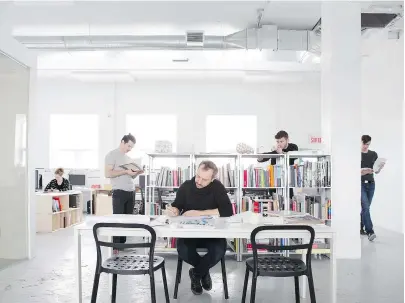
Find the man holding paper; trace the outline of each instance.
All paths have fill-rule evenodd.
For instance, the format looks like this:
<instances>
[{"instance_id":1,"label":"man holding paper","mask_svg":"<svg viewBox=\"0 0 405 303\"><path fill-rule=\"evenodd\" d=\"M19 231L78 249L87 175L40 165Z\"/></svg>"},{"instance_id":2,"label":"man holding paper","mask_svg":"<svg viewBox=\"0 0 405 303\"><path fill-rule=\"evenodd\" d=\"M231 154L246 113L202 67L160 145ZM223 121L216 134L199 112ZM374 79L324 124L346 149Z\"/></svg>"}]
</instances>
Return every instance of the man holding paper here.
<instances>
[{"instance_id":1,"label":"man holding paper","mask_svg":"<svg viewBox=\"0 0 405 303\"><path fill-rule=\"evenodd\" d=\"M133 214L135 202L135 187L133 179L143 172L133 161L130 157L126 154L131 151L136 142L135 137L131 134L123 136L123 137L118 148L113 150L106 155L105 160L105 177L110 178L113 191L112 195L113 211L114 214ZM126 237L113 237L113 243L126 243Z\"/></svg>"},{"instance_id":2,"label":"man holding paper","mask_svg":"<svg viewBox=\"0 0 405 303\"><path fill-rule=\"evenodd\" d=\"M363 135L361 139L362 140L361 151L361 226L360 233L363 235L367 235L369 240L372 241L376 238L373 228L370 212L370 206L374 195L375 187L374 172L378 174L385 165L385 159L379 158L376 152L369 149L371 141L371 137L368 135Z\"/></svg>"},{"instance_id":3,"label":"man holding paper","mask_svg":"<svg viewBox=\"0 0 405 303\"><path fill-rule=\"evenodd\" d=\"M166 214L170 216L178 216L180 215L189 217L210 216L214 216L229 217L233 215L232 205L225 188L223 184L215 178L218 172L217 166L211 161L204 161L200 163L195 176L190 180L184 182L177 191L175 201L166 210ZM181 259L193 266L189 272L191 283L191 290L196 295L202 294L203 288L208 291L212 289L212 281L209 273L209 269L216 265L222 259L225 254L227 244L225 239L207 239L178 239L177 244L178 253ZM208 252L202 258L197 251L198 248L206 248Z\"/></svg>"}]
</instances>

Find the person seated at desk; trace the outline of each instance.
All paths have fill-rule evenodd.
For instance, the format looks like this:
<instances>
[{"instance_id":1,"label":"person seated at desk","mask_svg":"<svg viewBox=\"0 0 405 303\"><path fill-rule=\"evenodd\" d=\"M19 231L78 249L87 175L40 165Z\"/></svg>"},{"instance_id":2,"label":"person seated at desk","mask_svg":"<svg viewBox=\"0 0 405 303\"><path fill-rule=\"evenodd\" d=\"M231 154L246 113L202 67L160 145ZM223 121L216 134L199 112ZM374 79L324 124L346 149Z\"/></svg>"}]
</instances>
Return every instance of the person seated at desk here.
<instances>
[{"instance_id":1,"label":"person seated at desk","mask_svg":"<svg viewBox=\"0 0 405 303\"><path fill-rule=\"evenodd\" d=\"M214 216L229 217L233 215L233 211L231 203L224 186L219 180L214 179L218 172L217 166L211 161L204 161L200 163L195 176L190 180L185 181L178 189L175 200L171 205L167 207L167 214L170 216L179 216L179 215L192 217L205 216ZM181 259L193 266L189 272L191 283L191 290L196 295L202 294L203 288L208 291L212 289L212 281L209 273L209 269L216 265L225 255L227 244L226 239L201 239L177 239L177 250ZM208 252L201 257L197 251L198 248L206 248Z\"/></svg>"},{"instance_id":2,"label":"person seated at desk","mask_svg":"<svg viewBox=\"0 0 405 303\"><path fill-rule=\"evenodd\" d=\"M55 170L55 179L51 180L46 187L45 186L44 192L53 191L67 191L70 189L70 185L68 180L64 178L63 179L64 170L63 168L59 168Z\"/></svg>"}]
</instances>

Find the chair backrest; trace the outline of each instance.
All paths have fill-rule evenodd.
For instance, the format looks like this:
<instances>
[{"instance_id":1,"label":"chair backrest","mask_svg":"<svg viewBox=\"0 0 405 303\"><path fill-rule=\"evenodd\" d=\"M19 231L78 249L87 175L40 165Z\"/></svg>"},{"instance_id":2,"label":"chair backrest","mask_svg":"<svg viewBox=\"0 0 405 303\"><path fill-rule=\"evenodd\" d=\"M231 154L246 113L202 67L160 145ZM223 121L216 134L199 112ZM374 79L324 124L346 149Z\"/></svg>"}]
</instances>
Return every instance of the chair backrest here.
<instances>
[{"instance_id":1,"label":"chair backrest","mask_svg":"<svg viewBox=\"0 0 405 303\"><path fill-rule=\"evenodd\" d=\"M96 244L97 254L97 267L100 268L102 262L101 247L109 247L115 249L138 248L149 248L149 258L150 264L153 264L155 244L156 242L156 234L155 230L151 227L147 225L143 224L131 223L96 223L93 227L93 233ZM102 228L117 229L143 229L149 232L150 236L145 236L150 238L150 242L134 243L116 243L103 241L99 239L98 230Z\"/></svg>"},{"instance_id":2,"label":"chair backrest","mask_svg":"<svg viewBox=\"0 0 405 303\"><path fill-rule=\"evenodd\" d=\"M270 251L288 251L300 249L307 250L307 263L310 262L313 243L314 242L315 234L313 227L305 225L267 225L265 226L260 226L254 229L251 234L251 241L254 259L257 260L258 256L258 249L266 249ZM264 244L256 242L256 237L260 232L267 231L287 231L308 231L310 238L308 243L298 244L280 245Z\"/></svg>"}]
</instances>

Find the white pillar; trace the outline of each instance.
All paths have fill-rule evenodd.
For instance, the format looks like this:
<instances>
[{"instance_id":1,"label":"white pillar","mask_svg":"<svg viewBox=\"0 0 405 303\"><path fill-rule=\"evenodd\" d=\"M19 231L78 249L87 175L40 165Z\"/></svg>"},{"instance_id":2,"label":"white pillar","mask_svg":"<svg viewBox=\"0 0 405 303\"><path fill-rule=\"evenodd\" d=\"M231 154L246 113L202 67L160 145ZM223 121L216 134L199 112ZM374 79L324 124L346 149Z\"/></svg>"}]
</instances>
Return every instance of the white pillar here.
<instances>
[{"instance_id":1,"label":"white pillar","mask_svg":"<svg viewBox=\"0 0 405 303\"><path fill-rule=\"evenodd\" d=\"M361 120L361 13L360 4L347 1L323 2L322 7L322 117L323 136L332 156L332 226L337 230L336 252L338 258L352 259L361 257L360 237L359 233L360 225L360 160Z\"/></svg>"}]
</instances>

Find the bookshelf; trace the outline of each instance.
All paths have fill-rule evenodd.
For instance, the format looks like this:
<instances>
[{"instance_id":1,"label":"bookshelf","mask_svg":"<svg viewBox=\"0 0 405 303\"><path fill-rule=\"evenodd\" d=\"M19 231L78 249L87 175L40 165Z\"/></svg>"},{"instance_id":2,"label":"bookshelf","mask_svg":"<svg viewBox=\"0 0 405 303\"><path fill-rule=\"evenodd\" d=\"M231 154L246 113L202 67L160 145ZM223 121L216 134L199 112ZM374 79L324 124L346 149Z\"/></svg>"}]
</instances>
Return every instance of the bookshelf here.
<instances>
[{"instance_id":1,"label":"bookshelf","mask_svg":"<svg viewBox=\"0 0 405 303\"><path fill-rule=\"evenodd\" d=\"M235 214L247 211L257 212L265 216L272 211L288 210L309 213L324 220L329 225L331 221L331 156L324 154L314 154L307 153L269 154L232 154L210 153L174 153L162 154L154 153L148 154L149 158L145 189L146 204L145 213L153 216L161 214L162 209L175 200L175 192L184 181L192 178L199 164L204 160L213 160L217 165L219 170L217 178L223 183L228 192ZM228 245L230 249L236 256L238 261L242 261L242 255L251 254L250 244L247 240L235 239L228 239ZM159 157L172 158L178 159L177 168L166 168L154 169L153 160ZM312 254L319 255L329 253L329 243L324 239L317 239ZM161 245L162 251L172 251L176 248L174 238L163 239ZM276 159L276 164L271 165L271 160L260 164L256 161L260 158ZM271 239L283 245L288 243L288 239ZM297 159L298 163L293 166L288 165L291 159ZM289 194L290 189L294 190L294 197L290 201ZM281 252L262 252L279 254ZM298 251L294 253L302 253Z\"/></svg>"},{"instance_id":2,"label":"bookshelf","mask_svg":"<svg viewBox=\"0 0 405 303\"><path fill-rule=\"evenodd\" d=\"M193 172L195 172L200 163L205 160L209 160L214 162L218 168L218 173L217 178L224 186L228 193L229 198L232 204L233 214L237 214L239 202L241 197L240 195L239 188L240 179L239 172L240 163L238 154L216 153L198 153L193 155ZM239 253L238 255L239 247L239 239L233 238L231 239L227 239L227 249L231 254L235 255L237 260L239 261Z\"/></svg>"},{"instance_id":3,"label":"bookshelf","mask_svg":"<svg viewBox=\"0 0 405 303\"><path fill-rule=\"evenodd\" d=\"M162 154L152 153L147 155L149 156L149 165L147 171L149 178L146 188L146 194L147 200L145 209L149 210L148 214L153 216L161 214L163 209L169 204L173 202L175 198L175 192L184 181L190 179L194 176L196 169L201 162L205 160L212 160L218 165L218 179L225 185L231 200L234 213L238 212L237 211L238 200L239 176L238 166L239 162L238 154L222 154L204 153L192 154L180 153ZM158 170L153 167L153 160L159 157L172 158L178 159L176 169L166 167L162 167ZM169 252L175 250L176 239L168 238L166 239L160 239L157 247L159 251ZM235 239L228 239L227 241L230 250L236 253L237 249ZM226 164L220 166L217 162L219 158L222 161L226 160Z\"/></svg>"},{"instance_id":4,"label":"bookshelf","mask_svg":"<svg viewBox=\"0 0 405 303\"><path fill-rule=\"evenodd\" d=\"M83 197L81 191L68 191L66 192L42 193L36 193L36 227L38 233L47 233L59 230L60 229L69 227L79 223L83 222L83 216L82 209Z\"/></svg>"},{"instance_id":5,"label":"bookshelf","mask_svg":"<svg viewBox=\"0 0 405 303\"><path fill-rule=\"evenodd\" d=\"M239 189L240 195L238 213L249 211L260 213L265 217L269 211L277 211L286 209L287 194L286 187L287 183L286 166L286 154L241 154L239 157L239 168L240 178ZM252 253L251 242L247 239L238 239L237 252L237 260L241 261L243 255L248 255ZM269 158L269 161L261 163L256 161L261 158ZM280 244L285 242L285 239L273 239L270 241L276 241ZM276 164L272 165L271 163L274 158ZM281 253L279 252L269 252L272 253Z\"/></svg>"},{"instance_id":6,"label":"bookshelf","mask_svg":"<svg viewBox=\"0 0 405 303\"><path fill-rule=\"evenodd\" d=\"M302 153L298 152L292 152L287 155L287 163L290 163L290 159L294 159L294 165L288 165L288 189L294 189L294 197L289 204L289 209L293 211L308 213L324 221L326 225L331 225L332 215L332 203L331 199L332 189L332 177L331 154L323 154L316 152L311 153L307 151ZM330 254L330 244L327 239L315 239L312 254L320 256ZM299 250L295 253L301 253Z\"/></svg>"}]
</instances>

